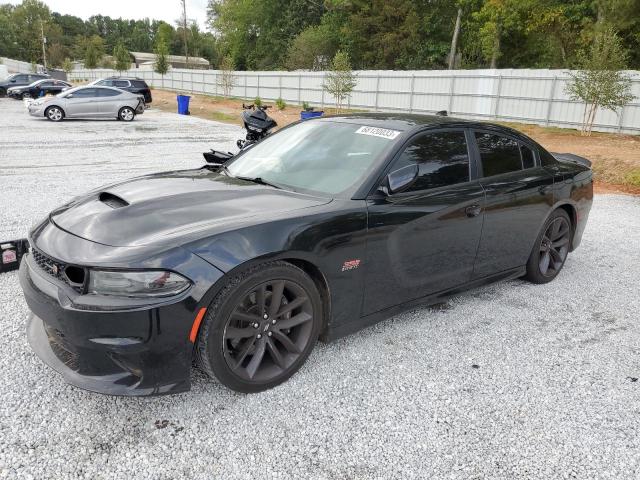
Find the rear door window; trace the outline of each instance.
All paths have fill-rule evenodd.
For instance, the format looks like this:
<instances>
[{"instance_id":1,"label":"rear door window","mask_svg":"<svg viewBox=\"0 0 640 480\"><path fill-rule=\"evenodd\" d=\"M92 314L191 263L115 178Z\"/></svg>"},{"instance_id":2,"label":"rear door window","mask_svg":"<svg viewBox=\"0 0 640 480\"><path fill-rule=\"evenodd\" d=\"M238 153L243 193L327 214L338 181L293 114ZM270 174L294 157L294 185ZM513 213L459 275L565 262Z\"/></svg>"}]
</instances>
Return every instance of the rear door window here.
<instances>
[{"instance_id":1,"label":"rear door window","mask_svg":"<svg viewBox=\"0 0 640 480\"><path fill-rule=\"evenodd\" d=\"M73 92L73 97L76 98L86 98L99 96L96 88L86 88Z\"/></svg>"},{"instance_id":2,"label":"rear door window","mask_svg":"<svg viewBox=\"0 0 640 480\"><path fill-rule=\"evenodd\" d=\"M420 134L413 138L396 161L392 169L394 171L412 164L418 164L419 172L417 180L407 191L411 192L435 188L467 182L470 178L469 157L464 130L454 131L427 133Z\"/></svg>"},{"instance_id":3,"label":"rear door window","mask_svg":"<svg viewBox=\"0 0 640 480\"><path fill-rule=\"evenodd\" d=\"M114 90L106 88L103 88L99 89L99 95L102 97L113 97L117 96L121 94L121 92Z\"/></svg>"},{"instance_id":4,"label":"rear door window","mask_svg":"<svg viewBox=\"0 0 640 480\"><path fill-rule=\"evenodd\" d=\"M522 162L519 145L517 141L508 137L496 134L488 133L476 132L475 136L481 159L483 176L486 177L522 170Z\"/></svg>"}]
</instances>

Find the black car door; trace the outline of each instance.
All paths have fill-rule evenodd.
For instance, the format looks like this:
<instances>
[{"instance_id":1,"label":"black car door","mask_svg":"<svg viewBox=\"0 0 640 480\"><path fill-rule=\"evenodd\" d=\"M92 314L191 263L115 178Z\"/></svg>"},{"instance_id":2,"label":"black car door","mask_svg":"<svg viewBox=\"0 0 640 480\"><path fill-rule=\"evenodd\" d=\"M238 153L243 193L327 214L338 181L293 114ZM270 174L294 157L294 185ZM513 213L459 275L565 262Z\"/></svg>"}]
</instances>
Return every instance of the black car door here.
<instances>
[{"instance_id":1,"label":"black car door","mask_svg":"<svg viewBox=\"0 0 640 480\"><path fill-rule=\"evenodd\" d=\"M541 226L553 203L553 178L540 164L540 160L535 145L528 144L522 140L500 132L476 130L473 134L473 153L479 157L480 181L485 190L484 223L473 276L478 278L525 265Z\"/></svg>"},{"instance_id":2,"label":"black car door","mask_svg":"<svg viewBox=\"0 0 640 480\"><path fill-rule=\"evenodd\" d=\"M366 281L363 309L365 315L465 283L470 280L482 227L481 205L484 197L483 189L476 178L476 169L467 145L467 133L463 128L421 132L411 138L391 164L390 173L416 163L419 167L418 178L410 188L400 193L386 194L378 190L367 199L368 223L366 266Z\"/></svg>"}]
</instances>

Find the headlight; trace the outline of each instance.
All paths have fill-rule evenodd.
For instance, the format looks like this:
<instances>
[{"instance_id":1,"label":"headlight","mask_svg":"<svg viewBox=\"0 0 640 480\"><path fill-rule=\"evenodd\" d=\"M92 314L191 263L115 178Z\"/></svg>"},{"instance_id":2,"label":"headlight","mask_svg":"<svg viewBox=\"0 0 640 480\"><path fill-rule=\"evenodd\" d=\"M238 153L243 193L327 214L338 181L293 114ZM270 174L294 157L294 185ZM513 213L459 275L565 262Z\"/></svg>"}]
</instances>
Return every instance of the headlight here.
<instances>
[{"instance_id":1,"label":"headlight","mask_svg":"<svg viewBox=\"0 0 640 480\"><path fill-rule=\"evenodd\" d=\"M173 272L163 271L119 271L91 270L89 274L88 290L89 294L135 297L161 297L179 294L188 288L190 283L187 279Z\"/></svg>"}]
</instances>

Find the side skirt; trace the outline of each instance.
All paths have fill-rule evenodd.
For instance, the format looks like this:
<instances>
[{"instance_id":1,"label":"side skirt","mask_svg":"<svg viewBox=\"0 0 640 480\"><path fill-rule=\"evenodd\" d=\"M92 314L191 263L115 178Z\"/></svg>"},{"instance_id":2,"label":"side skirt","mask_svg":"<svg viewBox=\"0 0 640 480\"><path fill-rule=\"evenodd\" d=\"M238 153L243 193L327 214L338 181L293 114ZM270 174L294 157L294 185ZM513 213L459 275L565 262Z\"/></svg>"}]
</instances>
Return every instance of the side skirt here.
<instances>
[{"instance_id":1,"label":"side skirt","mask_svg":"<svg viewBox=\"0 0 640 480\"><path fill-rule=\"evenodd\" d=\"M505 281L521 277L526 274L526 267L522 266L468 282L459 286L433 294L399 305L395 306L361 317L354 321L333 327L330 324L322 337L322 341L330 342L382 321L400 313L413 309L419 306L427 306L440 303L449 298L465 291L485 285L501 281Z\"/></svg>"}]
</instances>

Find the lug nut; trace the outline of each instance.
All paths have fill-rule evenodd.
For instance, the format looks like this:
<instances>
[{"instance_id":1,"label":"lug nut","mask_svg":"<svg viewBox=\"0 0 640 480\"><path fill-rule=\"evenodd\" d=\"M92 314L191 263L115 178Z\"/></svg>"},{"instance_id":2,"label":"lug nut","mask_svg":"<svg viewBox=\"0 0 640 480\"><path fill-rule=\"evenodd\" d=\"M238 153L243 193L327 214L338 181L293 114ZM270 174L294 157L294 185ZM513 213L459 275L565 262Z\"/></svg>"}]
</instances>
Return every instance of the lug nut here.
<instances>
[{"instance_id":1,"label":"lug nut","mask_svg":"<svg viewBox=\"0 0 640 480\"><path fill-rule=\"evenodd\" d=\"M274 324L276 324L276 320L274 318L271 323Z\"/></svg>"},{"instance_id":2,"label":"lug nut","mask_svg":"<svg viewBox=\"0 0 640 480\"><path fill-rule=\"evenodd\" d=\"M259 334L257 335L257 339L259 339L263 337L261 336L263 335Z\"/></svg>"},{"instance_id":3,"label":"lug nut","mask_svg":"<svg viewBox=\"0 0 640 480\"><path fill-rule=\"evenodd\" d=\"M254 329L255 328L258 328L259 326L259 325L257 322L253 324Z\"/></svg>"},{"instance_id":4,"label":"lug nut","mask_svg":"<svg viewBox=\"0 0 640 480\"><path fill-rule=\"evenodd\" d=\"M270 337L272 336L272 332L269 331L268 334L269 338Z\"/></svg>"},{"instance_id":5,"label":"lug nut","mask_svg":"<svg viewBox=\"0 0 640 480\"><path fill-rule=\"evenodd\" d=\"M268 318L268 314L265 313L263 316L264 319L267 319Z\"/></svg>"}]
</instances>

